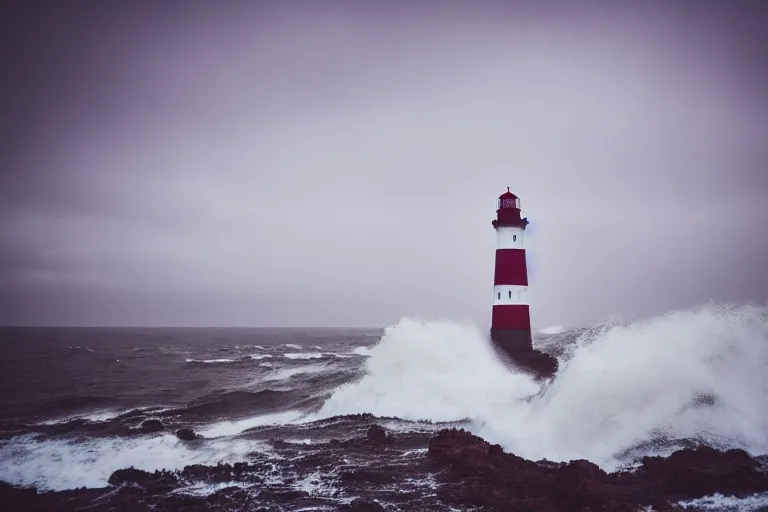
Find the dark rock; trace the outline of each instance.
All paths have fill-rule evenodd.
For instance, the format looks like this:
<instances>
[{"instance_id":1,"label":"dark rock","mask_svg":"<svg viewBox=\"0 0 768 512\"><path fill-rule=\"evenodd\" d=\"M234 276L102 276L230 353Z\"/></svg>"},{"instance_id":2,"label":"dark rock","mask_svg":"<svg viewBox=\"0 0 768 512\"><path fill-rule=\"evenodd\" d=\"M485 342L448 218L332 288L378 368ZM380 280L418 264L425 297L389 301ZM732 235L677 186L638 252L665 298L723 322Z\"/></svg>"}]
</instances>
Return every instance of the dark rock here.
<instances>
[{"instance_id":1,"label":"dark rock","mask_svg":"<svg viewBox=\"0 0 768 512\"><path fill-rule=\"evenodd\" d=\"M378 444L388 444L392 442L394 438L390 437L384 428L378 425L372 425L367 431L366 437L368 441Z\"/></svg>"},{"instance_id":2,"label":"dark rock","mask_svg":"<svg viewBox=\"0 0 768 512\"><path fill-rule=\"evenodd\" d=\"M342 481L359 483L366 482L378 484L387 484L397 481L397 475L392 473L381 471L362 469L351 471L345 471L340 473L340 477Z\"/></svg>"},{"instance_id":3,"label":"dark rock","mask_svg":"<svg viewBox=\"0 0 768 512\"><path fill-rule=\"evenodd\" d=\"M215 466L207 466L198 464L185 466L179 473L180 478L190 481L204 481L216 483L236 481L260 482L262 478L258 476L258 469L244 462L240 462L233 465L226 463L220 463Z\"/></svg>"},{"instance_id":4,"label":"dark rock","mask_svg":"<svg viewBox=\"0 0 768 512\"><path fill-rule=\"evenodd\" d=\"M117 470L111 474L107 482L113 486L118 486L128 484L134 484L139 486L151 493L159 493L168 491L178 485L178 479L174 474L163 471L156 471L152 473L130 467L131 468Z\"/></svg>"},{"instance_id":5,"label":"dark rock","mask_svg":"<svg viewBox=\"0 0 768 512\"><path fill-rule=\"evenodd\" d=\"M437 493L446 504L486 507L509 507L516 510L637 510L637 506L653 506L659 509L672 509L670 503L718 493L726 495L745 496L768 490L768 475L761 472L759 462L742 450L717 451L711 448L681 449L667 458L645 457L641 468L634 472L607 474L590 461L580 460L558 465L537 463L503 452L500 447L462 430L443 430L429 441L428 458L436 467L439 479L443 484Z\"/></svg>"},{"instance_id":6,"label":"dark rock","mask_svg":"<svg viewBox=\"0 0 768 512\"><path fill-rule=\"evenodd\" d=\"M141 484L148 480L152 477L151 473L131 467L129 468L117 470L111 474L107 482L111 485L120 485L126 483L134 483Z\"/></svg>"},{"instance_id":7,"label":"dark rock","mask_svg":"<svg viewBox=\"0 0 768 512\"><path fill-rule=\"evenodd\" d=\"M156 432L163 431L165 427L161 421L156 419L147 419L142 422L140 427L144 432L151 433Z\"/></svg>"},{"instance_id":8,"label":"dark rock","mask_svg":"<svg viewBox=\"0 0 768 512\"><path fill-rule=\"evenodd\" d=\"M357 498L351 502L351 503L340 508L340 510L354 512L380 512L385 510L380 504L372 500L361 498Z\"/></svg>"},{"instance_id":9,"label":"dark rock","mask_svg":"<svg viewBox=\"0 0 768 512\"><path fill-rule=\"evenodd\" d=\"M762 471L761 462L742 450L719 451L704 447L684 448L667 457L645 457L637 470L607 473L586 459L564 463L526 460L463 430L440 430L436 435L400 433L394 443L389 432L365 419L361 420L367 435L321 445L315 442L313 449L302 447L277 459L255 455L248 462L189 465L178 471L145 471L131 467L113 472L106 488L45 492L30 488L16 487L0 482L0 510L60 511L77 510L124 512L136 510L175 511L337 509L339 496L361 497L339 508L350 511L380 511L388 508L429 512L451 509L592 512L634 512L650 507L657 512L682 510L675 502L715 494L745 496L768 491L768 477ZM231 482L206 496L185 494L183 487ZM295 489L303 483L339 491L311 494ZM427 489L425 483L435 481L435 487ZM263 481L281 482L264 487ZM427 445L426 456L420 451Z\"/></svg>"},{"instance_id":10,"label":"dark rock","mask_svg":"<svg viewBox=\"0 0 768 512\"><path fill-rule=\"evenodd\" d=\"M602 495L592 482L599 481L607 476L597 465L585 460L575 460L558 469L552 485L552 496L554 503L563 508L570 506L576 509L581 509L605 507L608 503L607 496Z\"/></svg>"},{"instance_id":11,"label":"dark rock","mask_svg":"<svg viewBox=\"0 0 768 512\"><path fill-rule=\"evenodd\" d=\"M44 507L38 498L38 493L35 488L17 487L12 486L4 482L0 481L0 510L5 511L19 510L42 511Z\"/></svg>"},{"instance_id":12,"label":"dark rock","mask_svg":"<svg viewBox=\"0 0 768 512\"><path fill-rule=\"evenodd\" d=\"M308 497L308 493L304 491L286 490L264 489L259 494L259 499L280 502L290 502L297 499Z\"/></svg>"},{"instance_id":13,"label":"dark rock","mask_svg":"<svg viewBox=\"0 0 768 512\"><path fill-rule=\"evenodd\" d=\"M744 451L735 449L721 452L709 447L703 446L694 449L677 450L667 458L657 457L643 457L642 475L648 480L654 482L668 495L676 499L685 499L712 494L718 492L731 495L744 496L766 490L766 474L761 471L760 463Z\"/></svg>"},{"instance_id":14,"label":"dark rock","mask_svg":"<svg viewBox=\"0 0 768 512\"><path fill-rule=\"evenodd\" d=\"M199 436L192 430L188 428L179 428L175 433L178 438L182 440L189 441L196 440Z\"/></svg>"}]
</instances>

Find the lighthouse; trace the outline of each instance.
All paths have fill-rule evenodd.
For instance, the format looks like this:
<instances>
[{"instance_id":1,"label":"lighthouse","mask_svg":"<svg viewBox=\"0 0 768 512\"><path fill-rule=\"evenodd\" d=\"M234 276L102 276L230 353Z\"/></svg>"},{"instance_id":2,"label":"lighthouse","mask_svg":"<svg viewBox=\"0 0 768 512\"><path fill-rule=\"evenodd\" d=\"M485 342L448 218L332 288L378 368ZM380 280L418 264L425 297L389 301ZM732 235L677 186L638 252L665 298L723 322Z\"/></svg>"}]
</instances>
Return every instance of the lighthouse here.
<instances>
[{"instance_id":1,"label":"lighthouse","mask_svg":"<svg viewBox=\"0 0 768 512\"><path fill-rule=\"evenodd\" d=\"M528 300L528 281L524 240L525 228L528 223L527 218L521 218L520 199L508 190L498 198L497 217L492 223L497 233L497 245L495 257L494 282L494 297L491 330L491 336L495 343L506 352L529 352L533 351Z\"/></svg>"},{"instance_id":2,"label":"lighthouse","mask_svg":"<svg viewBox=\"0 0 768 512\"><path fill-rule=\"evenodd\" d=\"M526 371L532 370L540 376L547 376L555 373L558 365L554 357L533 349L528 298L528 282L524 236L528 220L521 216L520 199L508 189L498 198L496 216L492 223L497 235L497 244L495 256L492 320L490 334L494 345L504 358Z\"/></svg>"}]
</instances>

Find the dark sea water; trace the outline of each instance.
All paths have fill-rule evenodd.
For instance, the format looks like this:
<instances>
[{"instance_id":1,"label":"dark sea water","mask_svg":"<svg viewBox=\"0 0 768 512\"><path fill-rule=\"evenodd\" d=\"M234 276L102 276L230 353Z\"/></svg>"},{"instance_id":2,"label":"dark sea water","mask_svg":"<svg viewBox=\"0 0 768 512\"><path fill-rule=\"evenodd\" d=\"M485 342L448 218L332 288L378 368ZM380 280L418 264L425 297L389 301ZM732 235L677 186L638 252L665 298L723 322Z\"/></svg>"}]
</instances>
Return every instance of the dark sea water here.
<instances>
[{"instance_id":1,"label":"dark sea water","mask_svg":"<svg viewBox=\"0 0 768 512\"><path fill-rule=\"evenodd\" d=\"M141 328L0 328L0 481L47 490L107 487L110 476L117 469L184 470L185 477L169 494L202 497L237 491L272 510L332 510L362 496L397 510L445 510L439 502L429 501L438 486L434 475L418 464L433 433L443 427L463 427L528 459L570 460L585 457L609 471L634 465L643 455L668 453L687 443L743 448L757 456L768 452L768 321L764 308L710 306L636 323L612 323L579 330L551 329L536 333L535 345L560 357L561 368L553 381L541 383L506 367L495 358L482 329L458 322L405 320L387 329ZM250 462L258 467L250 481L196 475L194 467L213 467L221 463ZM399 439L396 447L374 453L344 444L368 436L373 424ZM705 505L714 510L755 510L767 501L759 496L743 500L710 499ZM178 438L177 429L191 429L199 436L192 441ZM366 467L382 470L389 477L366 477Z\"/></svg>"},{"instance_id":2,"label":"dark sea water","mask_svg":"<svg viewBox=\"0 0 768 512\"><path fill-rule=\"evenodd\" d=\"M322 402L323 393L354 376L360 369L363 357L354 351L359 347L369 347L381 337L381 330L294 329L118 328L5 328L0 331L3 349L0 370L2 374L0 419L19 421L53 420L80 414L102 415L144 407L181 409L201 421L252 415L263 410L274 412L301 404L303 409ZM325 373L322 385L312 376ZM332 376L325 371L333 368Z\"/></svg>"}]
</instances>

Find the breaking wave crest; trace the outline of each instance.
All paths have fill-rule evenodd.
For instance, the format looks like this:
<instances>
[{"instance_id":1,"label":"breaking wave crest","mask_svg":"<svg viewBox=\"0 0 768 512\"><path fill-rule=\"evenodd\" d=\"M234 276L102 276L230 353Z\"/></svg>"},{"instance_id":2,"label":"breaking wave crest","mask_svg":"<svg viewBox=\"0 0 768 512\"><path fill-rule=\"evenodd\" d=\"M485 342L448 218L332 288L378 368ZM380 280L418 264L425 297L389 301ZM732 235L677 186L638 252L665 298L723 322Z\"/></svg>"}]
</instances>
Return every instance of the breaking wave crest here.
<instances>
[{"instance_id":1,"label":"breaking wave crest","mask_svg":"<svg viewBox=\"0 0 768 512\"><path fill-rule=\"evenodd\" d=\"M762 306L709 304L693 310L679 311L639 322L612 322L582 331L569 345L553 383L543 388L524 375L510 373L493 355L487 336L472 325L442 321L433 323L409 318L387 329L379 344L370 350L364 378L336 390L319 412L319 416L363 413L417 420L447 421L469 419L474 432L514 453L530 459L567 460L586 457L610 471L622 463L619 454L657 438L680 439L693 438L714 446L745 448L755 454L768 452L768 310Z\"/></svg>"}]
</instances>

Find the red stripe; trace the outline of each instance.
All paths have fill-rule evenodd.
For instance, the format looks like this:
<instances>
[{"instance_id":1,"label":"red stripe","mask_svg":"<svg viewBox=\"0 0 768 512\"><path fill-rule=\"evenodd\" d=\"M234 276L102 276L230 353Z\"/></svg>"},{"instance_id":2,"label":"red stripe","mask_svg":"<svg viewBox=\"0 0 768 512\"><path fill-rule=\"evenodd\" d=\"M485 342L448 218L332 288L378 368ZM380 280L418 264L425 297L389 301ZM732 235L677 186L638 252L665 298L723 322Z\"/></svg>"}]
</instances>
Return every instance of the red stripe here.
<instances>
[{"instance_id":1,"label":"red stripe","mask_svg":"<svg viewBox=\"0 0 768 512\"><path fill-rule=\"evenodd\" d=\"M527 286L528 284L526 261L524 249L497 249L496 253L495 270L494 285L514 285Z\"/></svg>"},{"instance_id":2,"label":"red stripe","mask_svg":"<svg viewBox=\"0 0 768 512\"><path fill-rule=\"evenodd\" d=\"M530 330L531 326L530 327L529 305L494 305L492 316L492 329L507 329Z\"/></svg>"}]
</instances>

